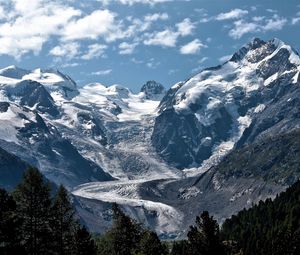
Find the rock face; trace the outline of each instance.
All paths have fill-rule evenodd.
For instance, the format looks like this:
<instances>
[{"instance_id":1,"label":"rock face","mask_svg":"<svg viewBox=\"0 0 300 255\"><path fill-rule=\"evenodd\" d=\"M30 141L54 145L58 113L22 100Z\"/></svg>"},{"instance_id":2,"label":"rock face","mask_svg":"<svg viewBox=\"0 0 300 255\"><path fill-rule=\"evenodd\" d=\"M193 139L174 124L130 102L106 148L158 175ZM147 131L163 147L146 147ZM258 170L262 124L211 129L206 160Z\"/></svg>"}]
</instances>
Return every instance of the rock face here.
<instances>
[{"instance_id":1,"label":"rock face","mask_svg":"<svg viewBox=\"0 0 300 255\"><path fill-rule=\"evenodd\" d=\"M99 83L87 84L79 89L71 78L56 70L37 70L27 71L13 66L0 71L0 147L24 161L38 167L50 181L67 186L76 197L76 207L80 216L88 227L96 232L104 231L111 223L110 202L117 202L130 215L165 237L171 238L184 236L186 228L202 210L208 210L220 222L241 209L268 197L273 197L299 178L300 82L300 62L298 54L289 46L277 39L266 41L255 39L235 53L229 61L219 66L205 69L187 81L177 83L165 93L161 85L152 81L146 83L138 95L119 85L107 87ZM3 177L1 185L9 185L5 180L13 177ZM2 176L0 167L0 177L10 175L7 171Z\"/></svg>"},{"instance_id":2,"label":"rock face","mask_svg":"<svg viewBox=\"0 0 300 255\"><path fill-rule=\"evenodd\" d=\"M166 93L166 91L163 85L154 81L148 81L142 86L141 91L142 92L145 94L145 98L148 99L155 100L159 100L159 102Z\"/></svg>"},{"instance_id":3,"label":"rock face","mask_svg":"<svg viewBox=\"0 0 300 255\"><path fill-rule=\"evenodd\" d=\"M206 69L184 83L180 83L171 88L160 104L160 114L156 119L152 139L152 143L161 157L169 163L183 169L188 167L199 166L206 160L224 150L228 151L236 146L239 147L246 143L251 143L262 137L292 130L300 126L299 111L299 100L300 90L299 81L300 59L298 55L291 47L276 39L265 42L256 38L233 55L229 61L220 66Z\"/></svg>"},{"instance_id":4,"label":"rock face","mask_svg":"<svg viewBox=\"0 0 300 255\"><path fill-rule=\"evenodd\" d=\"M3 188L8 190L12 190L18 184L19 184L22 178L24 172L29 166L29 165L14 155L9 153L1 148L0 149L0 188Z\"/></svg>"}]
</instances>

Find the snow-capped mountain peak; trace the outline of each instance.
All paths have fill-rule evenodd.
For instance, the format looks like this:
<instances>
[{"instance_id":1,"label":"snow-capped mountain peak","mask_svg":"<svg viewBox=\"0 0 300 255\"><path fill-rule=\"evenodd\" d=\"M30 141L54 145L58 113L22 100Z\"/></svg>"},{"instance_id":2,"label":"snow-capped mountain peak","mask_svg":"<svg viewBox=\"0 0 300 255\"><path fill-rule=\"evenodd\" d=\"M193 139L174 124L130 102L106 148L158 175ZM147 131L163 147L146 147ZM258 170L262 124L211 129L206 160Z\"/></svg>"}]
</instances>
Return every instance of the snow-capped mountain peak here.
<instances>
[{"instance_id":1,"label":"snow-capped mountain peak","mask_svg":"<svg viewBox=\"0 0 300 255\"><path fill-rule=\"evenodd\" d=\"M143 93L144 93L146 99L157 100L159 100L160 101L166 93L166 91L163 85L153 80L149 81L148 81L142 86L141 91Z\"/></svg>"},{"instance_id":2,"label":"snow-capped mountain peak","mask_svg":"<svg viewBox=\"0 0 300 255\"><path fill-rule=\"evenodd\" d=\"M0 76L6 77L7 78L18 79L22 79L23 76L28 74L31 72L28 70L22 69L15 66L16 65L12 65L10 66L9 66L0 70Z\"/></svg>"}]
</instances>

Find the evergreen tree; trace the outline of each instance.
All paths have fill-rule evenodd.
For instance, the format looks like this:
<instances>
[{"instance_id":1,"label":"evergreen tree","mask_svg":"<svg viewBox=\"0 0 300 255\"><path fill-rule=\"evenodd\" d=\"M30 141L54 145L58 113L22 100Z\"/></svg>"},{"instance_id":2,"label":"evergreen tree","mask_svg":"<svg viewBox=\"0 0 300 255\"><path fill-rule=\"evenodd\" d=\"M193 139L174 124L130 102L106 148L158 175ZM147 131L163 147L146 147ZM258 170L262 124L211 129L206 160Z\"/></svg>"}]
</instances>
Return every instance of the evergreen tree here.
<instances>
[{"instance_id":1,"label":"evergreen tree","mask_svg":"<svg viewBox=\"0 0 300 255\"><path fill-rule=\"evenodd\" d=\"M98 254L103 255L109 254L112 255L129 255L134 252L138 251L138 246L141 239L142 229L140 225L139 225L133 220L128 216L123 213L120 209L117 204L114 203L112 206L113 216L113 225L111 229L101 237L99 239L97 242L98 250Z\"/></svg>"},{"instance_id":2,"label":"evergreen tree","mask_svg":"<svg viewBox=\"0 0 300 255\"><path fill-rule=\"evenodd\" d=\"M21 254L25 251L22 251L19 229L21 222L16 216L16 204L14 200L11 195L7 193L4 189L0 189L0 254L6 255L13 254Z\"/></svg>"},{"instance_id":3,"label":"evergreen tree","mask_svg":"<svg viewBox=\"0 0 300 255\"><path fill-rule=\"evenodd\" d=\"M27 253L31 255L50 254L51 252L51 242L49 242L49 237L51 236L50 221L51 214L50 211L51 201L49 193L50 190L49 185L43 178L42 174L36 168L30 168L25 173L22 182L17 187L13 194L17 205L17 210L16 210L18 217L23 221L20 230L23 243Z\"/></svg>"},{"instance_id":4,"label":"evergreen tree","mask_svg":"<svg viewBox=\"0 0 300 255\"><path fill-rule=\"evenodd\" d=\"M76 252L73 254L80 255L92 255L96 254L96 249L94 241L91 236L90 234L85 227L78 226L77 229L75 236L75 244Z\"/></svg>"},{"instance_id":5,"label":"evergreen tree","mask_svg":"<svg viewBox=\"0 0 300 255\"><path fill-rule=\"evenodd\" d=\"M201 215L196 217L196 226L191 226L189 231L187 235L189 243L189 253L187 254L196 255L200 254L203 255L213 255L217 254L220 255L225 254L224 248L221 241L219 231L219 227L216 221L211 217L210 217L208 212L204 211Z\"/></svg>"},{"instance_id":6,"label":"evergreen tree","mask_svg":"<svg viewBox=\"0 0 300 255\"><path fill-rule=\"evenodd\" d=\"M163 246L156 233L148 230L147 230L145 231L144 231L141 237L140 243L139 243L137 255L164 255L168 253L166 248L167 247Z\"/></svg>"},{"instance_id":7,"label":"evergreen tree","mask_svg":"<svg viewBox=\"0 0 300 255\"><path fill-rule=\"evenodd\" d=\"M187 240L183 240L179 241L175 241L173 244L171 252L171 255L187 255L188 253L189 248L189 244Z\"/></svg>"},{"instance_id":8,"label":"evergreen tree","mask_svg":"<svg viewBox=\"0 0 300 255\"><path fill-rule=\"evenodd\" d=\"M52 217L51 224L53 241L52 245L54 250L57 254L63 255L73 254L74 245L75 239L76 223L74 218L75 212L72 206L67 190L61 185L58 190L56 195L55 195L52 207Z\"/></svg>"}]
</instances>

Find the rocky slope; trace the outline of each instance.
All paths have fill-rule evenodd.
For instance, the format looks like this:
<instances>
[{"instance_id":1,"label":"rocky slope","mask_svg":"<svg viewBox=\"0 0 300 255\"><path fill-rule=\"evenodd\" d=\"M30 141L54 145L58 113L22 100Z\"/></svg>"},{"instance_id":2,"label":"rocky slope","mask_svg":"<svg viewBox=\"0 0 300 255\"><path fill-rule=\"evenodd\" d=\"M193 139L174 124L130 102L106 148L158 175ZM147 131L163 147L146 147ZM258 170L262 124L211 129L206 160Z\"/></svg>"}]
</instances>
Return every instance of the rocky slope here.
<instances>
[{"instance_id":1,"label":"rocky slope","mask_svg":"<svg viewBox=\"0 0 300 255\"><path fill-rule=\"evenodd\" d=\"M291 47L276 39L265 42L259 39L255 39L235 53L229 61L219 66L206 69L185 82L177 84L170 90L160 104L160 113L156 120L152 137L153 145L164 160L181 169L200 165L215 154L221 154L237 146L241 146L246 143L251 143L264 136L293 130L299 126L299 96L300 90L299 81L300 59L298 55Z\"/></svg>"},{"instance_id":2,"label":"rocky slope","mask_svg":"<svg viewBox=\"0 0 300 255\"><path fill-rule=\"evenodd\" d=\"M140 93L136 94L119 85L107 87L99 83L88 84L79 89L71 78L56 70L24 70L13 66L0 70L0 147L41 169L47 178L57 183L63 183L77 196L76 208L88 227L95 231L103 231L111 224L110 202L118 202L127 213L155 230L163 237L179 237L185 234L181 231L194 221L194 217L202 210L208 210L221 222L232 214L262 199L274 196L299 178L298 160L299 156L299 109L300 88L299 78L300 62L298 54L289 46L277 39L265 42L259 39L255 39L235 53L229 61L219 66L206 69L188 80L177 84L167 91L158 83L150 81L143 85Z\"/></svg>"}]
</instances>

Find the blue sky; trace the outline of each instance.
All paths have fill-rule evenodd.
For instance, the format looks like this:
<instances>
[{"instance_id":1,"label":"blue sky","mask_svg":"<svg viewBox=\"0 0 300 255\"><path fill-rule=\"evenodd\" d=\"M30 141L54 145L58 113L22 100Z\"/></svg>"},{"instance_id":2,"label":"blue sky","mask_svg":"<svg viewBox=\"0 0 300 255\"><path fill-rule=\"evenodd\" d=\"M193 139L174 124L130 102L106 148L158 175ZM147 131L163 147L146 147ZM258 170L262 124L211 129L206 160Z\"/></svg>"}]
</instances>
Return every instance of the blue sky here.
<instances>
[{"instance_id":1,"label":"blue sky","mask_svg":"<svg viewBox=\"0 0 300 255\"><path fill-rule=\"evenodd\" d=\"M266 40L276 37L293 46L296 50L300 51L300 2L296 0L245 1L241 0L172 0L52 0L0 0L0 68L13 64L27 69L42 68L56 68L71 76L80 85L92 82L100 82L106 85L120 84L128 87L134 91L138 91L144 82L152 79L162 83L166 87L170 87L175 83L188 78L206 67L217 65L254 37L259 37Z\"/></svg>"}]
</instances>

